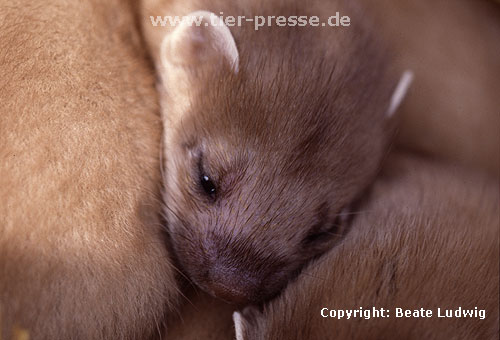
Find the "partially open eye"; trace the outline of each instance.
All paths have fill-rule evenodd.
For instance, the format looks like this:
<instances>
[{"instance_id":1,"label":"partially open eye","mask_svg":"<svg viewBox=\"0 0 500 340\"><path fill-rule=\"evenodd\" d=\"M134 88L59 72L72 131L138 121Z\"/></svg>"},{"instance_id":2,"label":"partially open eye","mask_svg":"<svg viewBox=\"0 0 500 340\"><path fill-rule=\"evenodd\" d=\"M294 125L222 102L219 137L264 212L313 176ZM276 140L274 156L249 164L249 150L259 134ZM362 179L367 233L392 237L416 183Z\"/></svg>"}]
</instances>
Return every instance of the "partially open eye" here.
<instances>
[{"instance_id":1,"label":"partially open eye","mask_svg":"<svg viewBox=\"0 0 500 340\"><path fill-rule=\"evenodd\" d=\"M211 179L206 175L202 174L200 179L200 183L205 193L211 198L215 198L216 193L216 189L215 185Z\"/></svg>"}]
</instances>

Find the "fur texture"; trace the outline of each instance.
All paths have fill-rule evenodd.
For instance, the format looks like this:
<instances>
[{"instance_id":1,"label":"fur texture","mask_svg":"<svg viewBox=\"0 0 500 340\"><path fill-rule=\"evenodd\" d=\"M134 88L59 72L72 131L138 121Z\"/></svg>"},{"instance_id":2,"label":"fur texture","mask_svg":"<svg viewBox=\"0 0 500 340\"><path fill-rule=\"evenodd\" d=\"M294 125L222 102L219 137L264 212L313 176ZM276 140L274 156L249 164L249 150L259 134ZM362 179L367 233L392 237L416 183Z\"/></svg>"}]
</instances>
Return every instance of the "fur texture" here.
<instances>
[{"instance_id":1,"label":"fur texture","mask_svg":"<svg viewBox=\"0 0 500 340\"><path fill-rule=\"evenodd\" d=\"M397 52L396 65L401 70L411 68L415 75L415 81L400 111L401 122L397 145L438 158L452 160L470 167L480 168L498 177L500 170L500 81L500 45L497 40L500 35L500 4L489 1L478 1L458 0L454 1L385 0L381 1L363 1L376 18L377 31Z\"/></svg>"},{"instance_id":2,"label":"fur texture","mask_svg":"<svg viewBox=\"0 0 500 340\"><path fill-rule=\"evenodd\" d=\"M204 27L182 28L183 39L178 38L178 29L155 27L150 22L145 24L144 30L156 61L159 57L159 37L167 34L168 42L160 70L164 88L162 95L165 130L165 204L173 245L182 267L191 279L209 293L236 303L257 302L275 295L306 262L332 245L329 241L340 235L336 220L339 214L373 179L387 147L391 124L386 118L391 95L398 80L388 70L388 57L372 35L367 20L352 20L357 23L348 28L267 27L256 32L252 25L230 28L239 54L238 72L220 49L209 47L221 45L212 38L223 35ZM185 15L199 9L230 15L319 15L326 21L325 14L340 10L356 19L361 17L359 10L342 1L309 3L280 1L229 2L225 1L185 1L166 4L150 1L145 15ZM216 193L211 197L204 192L201 182L204 177L213 182ZM206 40L200 47L200 39Z\"/></svg>"},{"instance_id":3,"label":"fur texture","mask_svg":"<svg viewBox=\"0 0 500 340\"><path fill-rule=\"evenodd\" d=\"M172 314L167 323L167 331L164 337L164 340L229 340L234 340L234 331L231 316L235 310L236 306L228 304L205 293L197 289L189 289L186 293L187 302L181 306L176 314Z\"/></svg>"},{"instance_id":4,"label":"fur texture","mask_svg":"<svg viewBox=\"0 0 500 340\"><path fill-rule=\"evenodd\" d=\"M263 314L253 307L243 310L238 328L242 329L240 340L269 339L464 339L494 339L498 337L499 325L498 303L499 297L499 234L500 202L497 179L488 179L450 166L407 157L395 157L387 166L383 175L377 182L369 201L361 207L353 222L352 229L341 244L307 267L297 280L289 285L282 295L264 307ZM395 319L395 306L409 309L432 308L435 316L438 307L475 309L486 309L486 320L462 318L415 318ZM341 320L320 317L322 307L333 309L355 309L361 306L365 308L377 307L391 310L389 318Z\"/></svg>"},{"instance_id":5,"label":"fur texture","mask_svg":"<svg viewBox=\"0 0 500 340\"><path fill-rule=\"evenodd\" d=\"M0 174L0 320L3 338L8 340L14 325L27 330L31 339L145 339L157 332L165 314L176 298L175 281L158 216L160 210L159 191L160 176L158 162L161 127L153 74L137 31L132 2L116 1L1 1L0 6Z\"/></svg>"}]
</instances>

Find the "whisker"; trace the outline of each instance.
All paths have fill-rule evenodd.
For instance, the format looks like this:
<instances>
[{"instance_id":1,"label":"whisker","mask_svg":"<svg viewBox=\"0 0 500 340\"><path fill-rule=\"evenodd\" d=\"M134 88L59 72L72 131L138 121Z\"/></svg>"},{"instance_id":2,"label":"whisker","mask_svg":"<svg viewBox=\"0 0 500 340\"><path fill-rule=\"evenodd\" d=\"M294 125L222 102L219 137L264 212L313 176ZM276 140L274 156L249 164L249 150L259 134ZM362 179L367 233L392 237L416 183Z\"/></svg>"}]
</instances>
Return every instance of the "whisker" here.
<instances>
[{"instance_id":1,"label":"whisker","mask_svg":"<svg viewBox=\"0 0 500 340\"><path fill-rule=\"evenodd\" d=\"M327 279L323 278L313 275L309 274L305 272L304 272L302 273L301 274L301 275L305 275L313 278L318 279L325 281L327 281Z\"/></svg>"},{"instance_id":2,"label":"whisker","mask_svg":"<svg viewBox=\"0 0 500 340\"><path fill-rule=\"evenodd\" d=\"M342 212L335 215L335 217L342 217L348 215L346 216L357 215L367 213L371 213L374 211L372 210L366 210L362 211Z\"/></svg>"}]
</instances>

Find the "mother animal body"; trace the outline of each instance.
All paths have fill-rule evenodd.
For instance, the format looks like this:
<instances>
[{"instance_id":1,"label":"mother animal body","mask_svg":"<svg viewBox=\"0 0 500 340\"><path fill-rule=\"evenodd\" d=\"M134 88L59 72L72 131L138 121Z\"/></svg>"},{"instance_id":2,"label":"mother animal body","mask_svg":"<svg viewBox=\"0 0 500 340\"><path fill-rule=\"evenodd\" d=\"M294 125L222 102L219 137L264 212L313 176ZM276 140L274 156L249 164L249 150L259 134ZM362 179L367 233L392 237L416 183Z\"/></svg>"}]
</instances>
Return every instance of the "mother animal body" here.
<instances>
[{"instance_id":1,"label":"mother animal body","mask_svg":"<svg viewBox=\"0 0 500 340\"><path fill-rule=\"evenodd\" d=\"M160 206L157 194L160 177L158 164L160 125L155 97L153 70L148 64L134 23L132 3L121 1L51 1L1 1L0 7L0 227L0 338L8 339L14 326L24 328L33 339L143 339L157 332L170 303L176 299L175 284L158 217Z\"/></svg>"}]
</instances>

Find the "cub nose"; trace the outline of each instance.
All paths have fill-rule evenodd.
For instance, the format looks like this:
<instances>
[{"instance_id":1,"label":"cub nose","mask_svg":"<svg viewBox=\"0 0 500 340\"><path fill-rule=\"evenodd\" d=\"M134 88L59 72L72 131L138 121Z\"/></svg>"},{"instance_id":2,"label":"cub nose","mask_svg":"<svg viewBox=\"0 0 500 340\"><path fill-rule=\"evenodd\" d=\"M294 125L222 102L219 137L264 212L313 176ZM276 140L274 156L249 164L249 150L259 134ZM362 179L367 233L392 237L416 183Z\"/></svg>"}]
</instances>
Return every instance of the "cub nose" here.
<instances>
[{"instance_id":1,"label":"cub nose","mask_svg":"<svg viewBox=\"0 0 500 340\"><path fill-rule=\"evenodd\" d=\"M209 293L210 293L216 297L228 302L239 305L244 305L257 300L260 286L260 280L244 270L239 268L227 267L220 265L216 265L213 269L209 270L208 278L205 284Z\"/></svg>"},{"instance_id":2,"label":"cub nose","mask_svg":"<svg viewBox=\"0 0 500 340\"><path fill-rule=\"evenodd\" d=\"M250 302L248 295L244 292L234 287L228 287L225 285L218 282L212 282L209 286L210 292L211 290L212 295L225 301L231 303L238 305L244 305Z\"/></svg>"}]
</instances>

